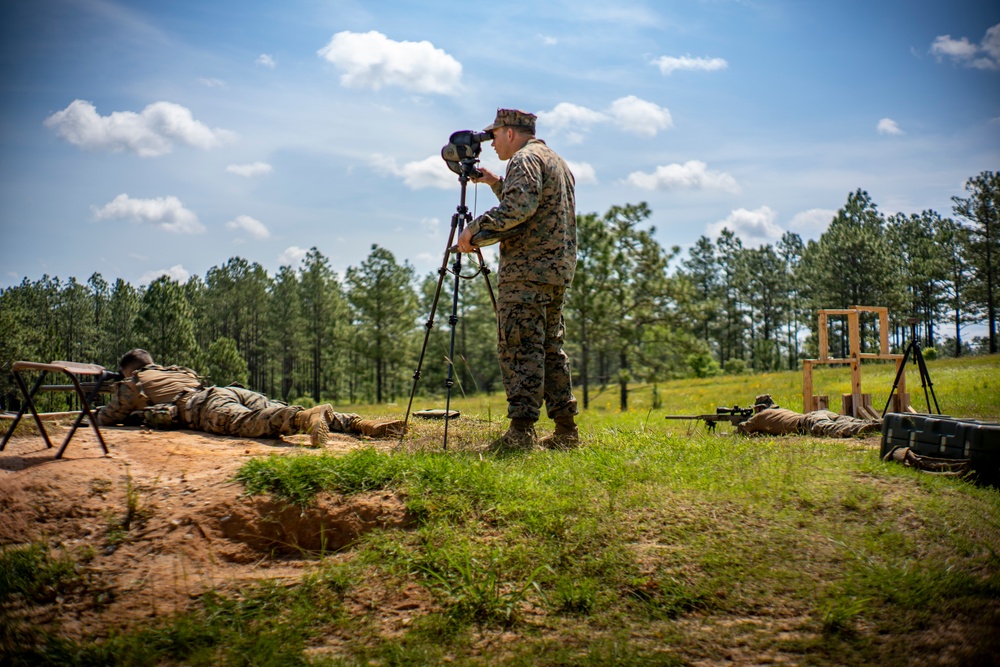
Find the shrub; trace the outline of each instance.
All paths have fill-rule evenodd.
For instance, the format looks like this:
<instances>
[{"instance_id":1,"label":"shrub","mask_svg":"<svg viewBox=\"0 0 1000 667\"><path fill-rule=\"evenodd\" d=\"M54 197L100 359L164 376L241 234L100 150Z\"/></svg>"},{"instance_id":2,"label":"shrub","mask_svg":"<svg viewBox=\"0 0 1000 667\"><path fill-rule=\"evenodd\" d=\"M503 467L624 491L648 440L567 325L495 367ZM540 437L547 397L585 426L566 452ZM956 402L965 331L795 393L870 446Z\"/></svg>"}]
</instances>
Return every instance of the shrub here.
<instances>
[{"instance_id":1,"label":"shrub","mask_svg":"<svg viewBox=\"0 0 1000 667\"><path fill-rule=\"evenodd\" d=\"M732 358L727 360L723 366L725 374L730 375L741 375L746 373L747 368L746 363L743 359Z\"/></svg>"}]
</instances>

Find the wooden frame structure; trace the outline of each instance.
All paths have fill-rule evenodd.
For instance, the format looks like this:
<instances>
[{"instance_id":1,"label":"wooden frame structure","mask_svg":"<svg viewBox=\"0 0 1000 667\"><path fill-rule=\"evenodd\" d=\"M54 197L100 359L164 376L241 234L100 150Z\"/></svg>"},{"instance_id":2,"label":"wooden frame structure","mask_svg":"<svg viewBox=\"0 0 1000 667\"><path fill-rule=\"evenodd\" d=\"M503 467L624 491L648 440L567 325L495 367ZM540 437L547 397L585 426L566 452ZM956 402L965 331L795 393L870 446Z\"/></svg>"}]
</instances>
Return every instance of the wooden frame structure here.
<instances>
[{"instance_id":1,"label":"wooden frame structure","mask_svg":"<svg viewBox=\"0 0 1000 667\"><path fill-rule=\"evenodd\" d=\"M803 360L803 412L810 412L821 409L829 409L829 397L825 395L813 396L813 365L849 365L851 373L851 393L842 395L842 414L864 419L878 419L882 416L871 406L871 395L862 393L861 382L861 362L866 359L895 361L897 373L904 360L904 355L889 353L888 307L852 306L847 309L819 309L818 332L819 358ZM830 316L847 317L849 340L849 358L834 358L829 355L828 320ZM859 320L861 312L875 312L878 316L880 349L878 353L861 353L860 348L860 337ZM893 397L892 412L912 412L905 386L905 373L903 373Z\"/></svg>"}]
</instances>

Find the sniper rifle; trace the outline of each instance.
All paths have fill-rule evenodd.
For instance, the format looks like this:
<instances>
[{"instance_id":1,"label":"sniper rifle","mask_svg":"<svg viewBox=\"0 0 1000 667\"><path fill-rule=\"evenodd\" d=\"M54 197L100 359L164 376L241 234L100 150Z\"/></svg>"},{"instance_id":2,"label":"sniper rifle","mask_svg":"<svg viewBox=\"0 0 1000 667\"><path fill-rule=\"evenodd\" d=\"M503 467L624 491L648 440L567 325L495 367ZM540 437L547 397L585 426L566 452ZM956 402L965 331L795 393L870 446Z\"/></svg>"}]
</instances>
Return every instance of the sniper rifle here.
<instances>
[{"instance_id":1,"label":"sniper rifle","mask_svg":"<svg viewBox=\"0 0 1000 667\"><path fill-rule=\"evenodd\" d=\"M749 419L754 413L753 407L741 408L737 406L730 407L717 407L715 414L685 415L667 415L663 418L670 420L699 420L704 421L710 431L714 431L715 427L718 422L727 422L735 426Z\"/></svg>"}]
</instances>

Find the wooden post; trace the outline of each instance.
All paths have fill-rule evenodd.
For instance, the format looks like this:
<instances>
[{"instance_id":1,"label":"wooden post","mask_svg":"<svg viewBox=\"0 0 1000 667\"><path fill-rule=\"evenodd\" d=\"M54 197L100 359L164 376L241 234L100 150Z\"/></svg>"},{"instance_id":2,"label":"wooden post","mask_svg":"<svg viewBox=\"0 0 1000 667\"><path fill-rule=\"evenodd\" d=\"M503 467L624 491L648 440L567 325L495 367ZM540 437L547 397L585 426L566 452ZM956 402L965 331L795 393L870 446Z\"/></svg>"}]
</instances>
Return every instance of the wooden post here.
<instances>
[{"instance_id":1,"label":"wooden post","mask_svg":"<svg viewBox=\"0 0 1000 667\"><path fill-rule=\"evenodd\" d=\"M880 350L880 354L885 355L889 355L889 336L888 313L888 308L882 307L877 309L879 318Z\"/></svg>"},{"instance_id":2,"label":"wooden post","mask_svg":"<svg viewBox=\"0 0 1000 667\"><path fill-rule=\"evenodd\" d=\"M857 418L858 407L862 405L861 390L861 381L860 360L857 358L852 358L850 362L851 372L851 383L852 405L852 410L849 412L845 410L842 414L848 414Z\"/></svg>"},{"instance_id":3,"label":"wooden post","mask_svg":"<svg viewBox=\"0 0 1000 667\"><path fill-rule=\"evenodd\" d=\"M809 413L816 409L813 405L813 360L803 360L803 413Z\"/></svg>"},{"instance_id":4,"label":"wooden post","mask_svg":"<svg viewBox=\"0 0 1000 667\"><path fill-rule=\"evenodd\" d=\"M819 314L818 337L818 347L819 357L821 361L825 361L829 358L828 347L828 327L827 314L821 310Z\"/></svg>"},{"instance_id":5,"label":"wooden post","mask_svg":"<svg viewBox=\"0 0 1000 667\"><path fill-rule=\"evenodd\" d=\"M850 416L854 416L854 402L852 394L842 394L842 407L841 414Z\"/></svg>"},{"instance_id":6,"label":"wooden post","mask_svg":"<svg viewBox=\"0 0 1000 667\"><path fill-rule=\"evenodd\" d=\"M859 314L858 310L852 310L848 315L849 341L850 351L849 356L854 359L858 359L860 354Z\"/></svg>"}]
</instances>

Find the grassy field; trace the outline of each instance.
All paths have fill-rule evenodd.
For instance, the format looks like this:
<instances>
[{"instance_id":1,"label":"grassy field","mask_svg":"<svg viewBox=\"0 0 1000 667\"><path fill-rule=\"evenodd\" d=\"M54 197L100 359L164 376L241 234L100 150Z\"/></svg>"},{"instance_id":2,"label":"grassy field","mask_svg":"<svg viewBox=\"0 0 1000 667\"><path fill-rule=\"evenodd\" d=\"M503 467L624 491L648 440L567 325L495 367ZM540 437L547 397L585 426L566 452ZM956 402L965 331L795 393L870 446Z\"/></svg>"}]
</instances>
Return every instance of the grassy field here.
<instances>
[{"instance_id":1,"label":"grassy field","mask_svg":"<svg viewBox=\"0 0 1000 667\"><path fill-rule=\"evenodd\" d=\"M306 506L320 489L348 495L377 489L400 496L415 519L410 529L373 532L342 553L308 555L314 565L296 587L263 582L234 597L207 594L193 611L126 634L81 642L36 635L7 657L10 664L237 665L601 665L788 664L831 665L994 664L1000 648L1000 491L959 479L929 475L880 460L875 439L834 441L806 437L748 438L662 418L663 414L710 412L718 405L747 405L759 393L771 393L781 406L801 409L801 372L671 382L633 388L628 412L617 411L617 387L591 393L591 407L580 419L586 446L574 451L492 456L477 451L505 428L502 397L455 398L452 406L464 414L449 427L448 453L442 453L442 423L415 421L402 447L388 454L369 447L341 456L309 454L252 459L237 475L249 493L267 493ZM943 413L1000 421L1000 356L931 362L929 369ZM51 592L67 566L36 548L3 552L0 601L31 593L40 577ZM846 368L817 371L816 394L829 393L834 410L850 385ZM865 367L863 385L881 410L894 377L890 366ZM414 612L402 627L386 628L383 610L412 599ZM917 409L924 406L918 376L912 371L908 379ZM401 415L404 406L360 408L359 412Z\"/></svg>"}]
</instances>

